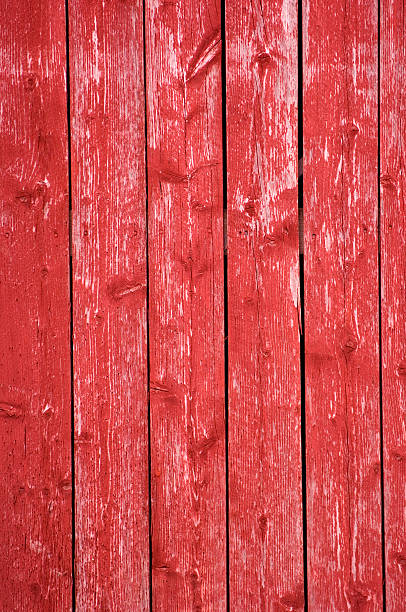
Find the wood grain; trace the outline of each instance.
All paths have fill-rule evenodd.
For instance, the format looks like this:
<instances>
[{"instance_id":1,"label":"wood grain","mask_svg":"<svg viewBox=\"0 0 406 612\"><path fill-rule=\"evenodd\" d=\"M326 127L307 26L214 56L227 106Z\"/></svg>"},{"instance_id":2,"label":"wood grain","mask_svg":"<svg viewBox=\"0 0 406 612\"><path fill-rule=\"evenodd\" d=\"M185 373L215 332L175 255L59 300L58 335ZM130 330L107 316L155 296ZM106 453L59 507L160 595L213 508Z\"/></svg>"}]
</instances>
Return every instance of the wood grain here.
<instances>
[{"instance_id":1,"label":"wood grain","mask_svg":"<svg viewBox=\"0 0 406 612\"><path fill-rule=\"evenodd\" d=\"M309 610L382 610L380 484L379 335L378 240L377 224L378 196L377 190L378 9L376 0L341 0L328 7L320 0L306 0L304 4L304 156L305 336L308 552Z\"/></svg>"},{"instance_id":2,"label":"wood grain","mask_svg":"<svg viewBox=\"0 0 406 612\"><path fill-rule=\"evenodd\" d=\"M381 284L382 348L382 385L385 517L386 573L386 596L387 610L395 612L402 609L406 600L406 527L405 518L406 496L405 480L406 442L405 418L406 382L406 327L405 323L406 309L406 270L405 259L406 235L405 204L406 182L405 176L406 164L405 148L406 140L406 52L405 48L406 22L404 3L399 0L381 0L380 67L380 121L381 137L380 141L381 165L380 185L381 193Z\"/></svg>"},{"instance_id":3,"label":"wood grain","mask_svg":"<svg viewBox=\"0 0 406 612\"><path fill-rule=\"evenodd\" d=\"M146 0L146 47L149 226L151 459L152 499L152 597L154 610L226 610L226 525L224 387L223 245L220 40L220 3L216 0L180 0L175 3Z\"/></svg>"},{"instance_id":4,"label":"wood grain","mask_svg":"<svg viewBox=\"0 0 406 612\"><path fill-rule=\"evenodd\" d=\"M65 59L65 8L63 2L42 0L32 3L4 1L0 2L1 94L0 129L0 195L1 201L0 248L2 263L0 270L0 462L1 480L0 509L0 606L3 611L71 610L71 501L69 286L69 219Z\"/></svg>"},{"instance_id":5,"label":"wood grain","mask_svg":"<svg viewBox=\"0 0 406 612\"><path fill-rule=\"evenodd\" d=\"M229 416L230 590L231 610L302 610L304 605L301 485L300 398L300 319L297 164L297 4L295 0L255 2L228 2L226 8L228 224Z\"/></svg>"},{"instance_id":6,"label":"wood grain","mask_svg":"<svg viewBox=\"0 0 406 612\"><path fill-rule=\"evenodd\" d=\"M149 610L148 477L148 429L146 302L146 216L143 57L143 21L141 0L131 3L114 0L107 3L96 3L89 0L71 0L69 4L72 140L73 307L74 335L76 509L76 584L78 609L120 611Z\"/></svg>"}]
</instances>

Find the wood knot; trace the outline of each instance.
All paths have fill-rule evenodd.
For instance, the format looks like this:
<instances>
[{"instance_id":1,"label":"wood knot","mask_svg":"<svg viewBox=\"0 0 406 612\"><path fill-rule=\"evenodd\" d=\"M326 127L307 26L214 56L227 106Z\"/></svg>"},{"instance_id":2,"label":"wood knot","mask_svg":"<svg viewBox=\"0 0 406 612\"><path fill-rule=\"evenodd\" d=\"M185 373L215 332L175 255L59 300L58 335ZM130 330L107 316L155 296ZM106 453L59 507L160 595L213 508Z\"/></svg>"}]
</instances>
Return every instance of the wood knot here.
<instances>
[{"instance_id":1,"label":"wood knot","mask_svg":"<svg viewBox=\"0 0 406 612\"><path fill-rule=\"evenodd\" d=\"M38 83L38 78L36 74L34 73L30 73L26 75L25 75L23 79L24 87L25 90L31 92L37 87Z\"/></svg>"},{"instance_id":2,"label":"wood knot","mask_svg":"<svg viewBox=\"0 0 406 612\"><path fill-rule=\"evenodd\" d=\"M0 402L0 417L6 418L15 419L21 418L23 414L23 410L21 405L5 402Z\"/></svg>"},{"instance_id":3,"label":"wood knot","mask_svg":"<svg viewBox=\"0 0 406 612\"><path fill-rule=\"evenodd\" d=\"M354 123L349 123L346 128L347 132L347 134L351 137L355 137L359 132L360 131L358 126Z\"/></svg>"},{"instance_id":4,"label":"wood knot","mask_svg":"<svg viewBox=\"0 0 406 612\"><path fill-rule=\"evenodd\" d=\"M186 173L182 173L167 167L163 169L163 167L158 169L151 166L150 170L157 173L160 182L163 183L176 184L187 183L189 179L189 175Z\"/></svg>"},{"instance_id":5,"label":"wood knot","mask_svg":"<svg viewBox=\"0 0 406 612\"><path fill-rule=\"evenodd\" d=\"M277 246L279 239L277 235L275 234L269 234L264 237L264 242L262 246L262 249L271 248L273 248Z\"/></svg>"},{"instance_id":6,"label":"wood knot","mask_svg":"<svg viewBox=\"0 0 406 612\"><path fill-rule=\"evenodd\" d=\"M381 184L383 188L394 191L396 188L396 182L394 178L388 173L387 173L380 175L380 184Z\"/></svg>"},{"instance_id":7,"label":"wood knot","mask_svg":"<svg viewBox=\"0 0 406 612\"><path fill-rule=\"evenodd\" d=\"M79 443L80 444L90 444L92 441L92 435L89 433L85 431L82 431L79 435L75 437L75 442Z\"/></svg>"},{"instance_id":8,"label":"wood knot","mask_svg":"<svg viewBox=\"0 0 406 612\"><path fill-rule=\"evenodd\" d=\"M272 59L269 53L265 51L258 53L254 58L254 62L263 67L267 67L272 61Z\"/></svg>"},{"instance_id":9,"label":"wood knot","mask_svg":"<svg viewBox=\"0 0 406 612\"><path fill-rule=\"evenodd\" d=\"M265 359L272 357L273 351L272 352L272 347L268 345L263 345L262 347L261 345L260 351L262 355Z\"/></svg>"},{"instance_id":10,"label":"wood knot","mask_svg":"<svg viewBox=\"0 0 406 612\"><path fill-rule=\"evenodd\" d=\"M280 598L279 603L281 606L282 610L291 611L299 610L303 610L304 606L304 588L303 584L298 584L295 590L287 593Z\"/></svg>"},{"instance_id":11,"label":"wood knot","mask_svg":"<svg viewBox=\"0 0 406 612\"><path fill-rule=\"evenodd\" d=\"M196 445L196 449L198 453L202 458L206 457L210 449L214 447L218 441L218 437L214 434L212 435L203 437L200 441L198 441Z\"/></svg>"},{"instance_id":12,"label":"wood knot","mask_svg":"<svg viewBox=\"0 0 406 612\"><path fill-rule=\"evenodd\" d=\"M349 258L346 258L343 265L343 269L346 274L348 274L352 269L354 264L352 260L348 257Z\"/></svg>"},{"instance_id":13,"label":"wood knot","mask_svg":"<svg viewBox=\"0 0 406 612\"><path fill-rule=\"evenodd\" d=\"M46 418L49 418L53 415L54 411L51 405L47 402L43 407L41 411L42 415Z\"/></svg>"},{"instance_id":14,"label":"wood knot","mask_svg":"<svg viewBox=\"0 0 406 612\"><path fill-rule=\"evenodd\" d=\"M258 524L262 535L265 535L268 527L268 517L264 514L263 514L258 517Z\"/></svg>"},{"instance_id":15,"label":"wood knot","mask_svg":"<svg viewBox=\"0 0 406 612\"><path fill-rule=\"evenodd\" d=\"M72 482L70 478L64 478L58 483L58 487L61 491L66 492L68 492L72 490Z\"/></svg>"},{"instance_id":16,"label":"wood knot","mask_svg":"<svg viewBox=\"0 0 406 612\"><path fill-rule=\"evenodd\" d=\"M196 582L200 580L199 574L197 569L195 569L189 572L189 578L192 580L190 581Z\"/></svg>"},{"instance_id":17,"label":"wood knot","mask_svg":"<svg viewBox=\"0 0 406 612\"><path fill-rule=\"evenodd\" d=\"M182 258L179 258L179 261L182 267L185 271L187 273L192 273L194 261L192 253L189 253L186 257Z\"/></svg>"},{"instance_id":18,"label":"wood knot","mask_svg":"<svg viewBox=\"0 0 406 612\"><path fill-rule=\"evenodd\" d=\"M17 200L22 204L28 208L30 208L34 202L34 195L32 192L26 191L21 191L16 194L16 200Z\"/></svg>"},{"instance_id":19,"label":"wood knot","mask_svg":"<svg viewBox=\"0 0 406 612\"><path fill-rule=\"evenodd\" d=\"M259 70L262 75L268 70L272 67L276 66L279 60L283 58L279 53L272 51L261 51L254 56L252 60L252 64L257 66Z\"/></svg>"},{"instance_id":20,"label":"wood knot","mask_svg":"<svg viewBox=\"0 0 406 612\"><path fill-rule=\"evenodd\" d=\"M196 211L201 212L210 210L210 207L206 204L198 200L194 200L191 204L192 209Z\"/></svg>"},{"instance_id":21,"label":"wood knot","mask_svg":"<svg viewBox=\"0 0 406 612\"><path fill-rule=\"evenodd\" d=\"M342 342L341 343L341 349L347 359L358 347L358 340L354 335L350 333L346 333L343 338Z\"/></svg>"},{"instance_id":22,"label":"wood knot","mask_svg":"<svg viewBox=\"0 0 406 612\"><path fill-rule=\"evenodd\" d=\"M406 376L406 359L402 359L397 365L396 370L397 375L401 378L405 378Z\"/></svg>"},{"instance_id":23,"label":"wood knot","mask_svg":"<svg viewBox=\"0 0 406 612\"><path fill-rule=\"evenodd\" d=\"M48 185L43 181L38 181L36 185L35 186L34 193L36 198L43 198L48 188Z\"/></svg>"},{"instance_id":24,"label":"wood knot","mask_svg":"<svg viewBox=\"0 0 406 612\"><path fill-rule=\"evenodd\" d=\"M88 112L86 116L84 117L85 121L85 122L88 126L92 126L98 121L101 125L105 125L107 124L109 120L109 116L105 114L103 110L96 111L94 110L89 112Z\"/></svg>"},{"instance_id":25,"label":"wood knot","mask_svg":"<svg viewBox=\"0 0 406 612\"><path fill-rule=\"evenodd\" d=\"M28 208L31 208L35 204L39 202L44 200L44 197L48 188L48 186L44 181L40 181L35 185L34 189L24 189L16 193L15 199Z\"/></svg>"},{"instance_id":26,"label":"wood knot","mask_svg":"<svg viewBox=\"0 0 406 612\"><path fill-rule=\"evenodd\" d=\"M359 128L356 124L352 123L348 123L345 129L349 147L351 148L354 146L355 140L359 133Z\"/></svg>"},{"instance_id":27,"label":"wood knot","mask_svg":"<svg viewBox=\"0 0 406 612\"><path fill-rule=\"evenodd\" d=\"M189 82L198 76L206 73L206 71L221 54L221 31L219 27L209 35L203 39L196 51L186 73L186 82Z\"/></svg>"},{"instance_id":28,"label":"wood knot","mask_svg":"<svg viewBox=\"0 0 406 612\"><path fill-rule=\"evenodd\" d=\"M398 565L402 572L406 572L406 553L400 551L396 551L391 553L390 557L392 562L393 563Z\"/></svg>"},{"instance_id":29,"label":"wood knot","mask_svg":"<svg viewBox=\"0 0 406 612\"><path fill-rule=\"evenodd\" d=\"M265 237L265 243L270 246L273 247L275 247L276 246L278 242L278 238L276 234L272 234Z\"/></svg>"},{"instance_id":30,"label":"wood knot","mask_svg":"<svg viewBox=\"0 0 406 612\"><path fill-rule=\"evenodd\" d=\"M359 583L351 583L346 590L346 596L352 610L360 612L366 608L370 599L370 593L368 589L363 585Z\"/></svg>"},{"instance_id":31,"label":"wood knot","mask_svg":"<svg viewBox=\"0 0 406 612\"><path fill-rule=\"evenodd\" d=\"M401 463L405 462L406 458L406 454L405 449L401 448L395 448L390 451L390 457L395 461L399 463Z\"/></svg>"},{"instance_id":32,"label":"wood knot","mask_svg":"<svg viewBox=\"0 0 406 612\"><path fill-rule=\"evenodd\" d=\"M173 568L168 564L160 564L154 567L153 566L153 570L165 574L167 578L171 580L175 580L182 577L179 571L178 571Z\"/></svg>"},{"instance_id":33,"label":"wood knot","mask_svg":"<svg viewBox=\"0 0 406 612\"><path fill-rule=\"evenodd\" d=\"M248 215L249 217L253 217L255 215L256 211L256 200L255 200L251 198L247 199L245 203L244 210Z\"/></svg>"},{"instance_id":34,"label":"wood knot","mask_svg":"<svg viewBox=\"0 0 406 612\"><path fill-rule=\"evenodd\" d=\"M203 114L205 110L203 106L201 105L196 104L192 109L191 111L187 113L185 117L185 121L187 124L192 122L198 116Z\"/></svg>"},{"instance_id":35,"label":"wood knot","mask_svg":"<svg viewBox=\"0 0 406 612\"><path fill-rule=\"evenodd\" d=\"M251 295L249 295L243 298L243 304L248 307L255 307L257 303L257 299L255 295L253 294Z\"/></svg>"},{"instance_id":36,"label":"wood knot","mask_svg":"<svg viewBox=\"0 0 406 612\"><path fill-rule=\"evenodd\" d=\"M150 387L150 393L157 394L157 399L163 402L167 407L171 409L175 409L180 406L181 402L181 397L185 395L185 390L182 385L177 383L174 381L170 384L163 382L151 382Z\"/></svg>"},{"instance_id":37,"label":"wood knot","mask_svg":"<svg viewBox=\"0 0 406 612\"><path fill-rule=\"evenodd\" d=\"M136 300L138 306L140 307L144 305L146 296L146 286L141 278L130 279L121 277L116 277L110 281L107 287L107 294L113 302L119 302L125 298L133 296Z\"/></svg>"},{"instance_id":38,"label":"wood knot","mask_svg":"<svg viewBox=\"0 0 406 612\"><path fill-rule=\"evenodd\" d=\"M38 598L40 596L41 592L41 588L39 584L37 583L30 583L29 587L31 592L35 598Z\"/></svg>"}]
</instances>

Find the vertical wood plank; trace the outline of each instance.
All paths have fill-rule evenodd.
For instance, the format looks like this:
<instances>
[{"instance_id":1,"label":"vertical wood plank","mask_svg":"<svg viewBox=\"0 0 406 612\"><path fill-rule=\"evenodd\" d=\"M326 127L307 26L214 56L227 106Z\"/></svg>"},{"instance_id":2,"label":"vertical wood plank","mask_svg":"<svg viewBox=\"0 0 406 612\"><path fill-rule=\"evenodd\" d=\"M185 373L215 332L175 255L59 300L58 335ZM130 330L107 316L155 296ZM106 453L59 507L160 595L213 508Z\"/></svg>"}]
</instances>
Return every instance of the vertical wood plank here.
<instances>
[{"instance_id":1,"label":"vertical wood plank","mask_svg":"<svg viewBox=\"0 0 406 612\"><path fill-rule=\"evenodd\" d=\"M0 3L1 94L0 133L0 195L1 201L0 246L2 262L0 269L0 459L1 484L0 507L0 600L2 610L30 611L43 610L70 610L72 581L71 562L71 481L69 291L69 212L67 142L65 4L41 0L35 3L4 1Z\"/></svg>"},{"instance_id":2,"label":"vertical wood plank","mask_svg":"<svg viewBox=\"0 0 406 612\"><path fill-rule=\"evenodd\" d=\"M148 471L148 429L146 307L146 226L143 49L143 27L142 0L130 3L118 0L102 3L85 0L70 0L70 55L71 77L74 343L75 401L76 533L76 585L78 610L149 610Z\"/></svg>"},{"instance_id":3,"label":"vertical wood plank","mask_svg":"<svg viewBox=\"0 0 406 612\"><path fill-rule=\"evenodd\" d=\"M377 186L378 8L376 0L341 0L328 7L320 0L304 0L304 185L306 408L308 555L309 610L382 610L380 484L379 335L378 243L377 220L378 199Z\"/></svg>"},{"instance_id":4,"label":"vertical wood plank","mask_svg":"<svg viewBox=\"0 0 406 612\"><path fill-rule=\"evenodd\" d=\"M300 409L300 308L298 238L297 141L297 0L255 2L226 2L228 227L229 413L230 601L231 610L300 610L304 607Z\"/></svg>"},{"instance_id":5,"label":"vertical wood plank","mask_svg":"<svg viewBox=\"0 0 406 612\"><path fill-rule=\"evenodd\" d=\"M406 21L404 3L400 0L381 0L381 13L380 59L381 65L380 78L381 174L380 178L381 200L381 283L382 349L382 384L385 520L386 570L386 590L387 610L394 612L403 609L406 599L406 527L405 518L406 496L406 432L405 423L406 379L406 272L405 257L406 235L405 204L406 182L405 176L406 164L405 150L406 140L406 93L405 89L406 73Z\"/></svg>"},{"instance_id":6,"label":"vertical wood plank","mask_svg":"<svg viewBox=\"0 0 406 612\"><path fill-rule=\"evenodd\" d=\"M225 610L226 590L225 449L224 396L222 153L221 135L220 4L217 0L182 0L172 3L156 0L146 0L146 43L149 223L151 451L152 529L152 594L154 610Z\"/></svg>"}]
</instances>

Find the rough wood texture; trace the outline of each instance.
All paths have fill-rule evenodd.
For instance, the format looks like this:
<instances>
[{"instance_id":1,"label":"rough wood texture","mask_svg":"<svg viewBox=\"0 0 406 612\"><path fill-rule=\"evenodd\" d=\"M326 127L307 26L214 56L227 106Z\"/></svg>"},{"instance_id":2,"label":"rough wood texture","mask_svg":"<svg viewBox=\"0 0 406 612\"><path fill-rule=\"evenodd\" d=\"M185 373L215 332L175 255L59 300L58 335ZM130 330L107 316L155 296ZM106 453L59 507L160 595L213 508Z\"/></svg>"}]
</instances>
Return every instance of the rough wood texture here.
<instances>
[{"instance_id":1,"label":"rough wood texture","mask_svg":"<svg viewBox=\"0 0 406 612\"><path fill-rule=\"evenodd\" d=\"M379 392L379 316L377 217L378 202L377 183L378 9L376 0L341 0L328 7L322 0L306 0L304 4L304 186L306 405L308 547L309 610L382 610L380 483Z\"/></svg>"},{"instance_id":2,"label":"rough wood texture","mask_svg":"<svg viewBox=\"0 0 406 612\"><path fill-rule=\"evenodd\" d=\"M298 239L297 141L297 0L255 2L227 2L226 9L228 223L229 413L230 610L301 610L304 606L301 490L300 405L300 309Z\"/></svg>"},{"instance_id":3,"label":"rough wood texture","mask_svg":"<svg viewBox=\"0 0 406 612\"><path fill-rule=\"evenodd\" d=\"M65 8L63 2L39 0L33 4L3 0L0 4L1 93L0 130L0 195L1 201L0 246L2 263L0 270L0 463L1 481L0 510L0 606L3 611L71 610L71 505L69 297L69 219L65 61Z\"/></svg>"},{"instance_id":4,"label":"rough wood texture","mask_svg":"<svg viewBox=\"0 0 406 612\"><path fill-rule=\"evenodd\" d=\"M149 606L148 478L146 298L146 220L143 55L142 0L130 3L116 0L105 3L79 0L69 2L71 87L72 153L73 256L76 507L76 585L78 610L145 611Z\"/></svg>"},{"instance_id":5,"label":"rough wood texture","mask_svg":"<svg viewBox=\"0 0 406 612\"><path fill-rule=\"evenodd\" d=\"M385 519L386 571L386 590L387 610L395 612L404 608L406 597L406 527L405 518L406 496L405 482L406 442L405 415L406 387L406 266L405 262L406 232L405 204L406 182L405 176L406 166L405 148L406 140L406 53L405 49L406 27L404 4L402 0L381 0L381 15L380 58L381 64L380 82L381 168L380 184L381 192L381 278L382 284L381 303L382 325L382 383Z\"/></svg>"},{"instance_id":6,"label":"rough wood texture","mask_svg":"<svg viewBox=\"0 0 406 612\"><path fill-rule=\"evenodd\" d=\"M224 409L223 250L220 42L220 3L216 0L181 0L177 3L146 0L146 38L149 218L151 455L152 501L152 594L154 610L224 610L226 595L226 555Z\"/></svg>"},{"instance_id":7,"label":"rough wood texture","mask_svg":"<svg viewBox=\"0 0 406 612\"><path fill-rule=\"evenodd\" d=\"M0 1L0 253L0 610L5 612L68 611L135 612L153 611L282 612L304 610L301 444L300 307L297 167L298 145L298 0L68 0L70 61L67 65L65 5L61 0ZM381 456L383 449L386 610L402 612L406 598L406 428L406 223L405 219L406 19L403 0L303 0L304 154L304 252L306 448L308 610L312 612L383 610ZM73 335L70 339L68 113L71 119L72 255ZM75 534L76 602L72 603L72 434L75 454ZM225 7L226 133L222 133L221 6ZM228 377L225 382L224 290L228 291ZM223 214L223 138L227 143L227 214ZM75 423L71 423L70 341L73 345ZM228 401L228 484L226 480L225 397ZM71 109L67 109L66 72L69 63ZM228 254L225 276L224 247Z\"/></svg>"}]
</instances>

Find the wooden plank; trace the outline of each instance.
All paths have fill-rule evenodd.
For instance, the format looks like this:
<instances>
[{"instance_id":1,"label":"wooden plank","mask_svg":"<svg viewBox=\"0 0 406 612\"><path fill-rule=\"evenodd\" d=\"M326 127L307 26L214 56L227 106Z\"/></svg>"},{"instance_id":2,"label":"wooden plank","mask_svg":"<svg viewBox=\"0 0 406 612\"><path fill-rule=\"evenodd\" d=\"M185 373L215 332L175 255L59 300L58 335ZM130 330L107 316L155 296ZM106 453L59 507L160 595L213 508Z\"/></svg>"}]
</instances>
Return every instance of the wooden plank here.
<instances>
[{"instance_id":1,"label":"wooden plank","mask_svg":"<svg viewBox=\"0 0 406 612\"><path fill-rule=\"evenodd\" d=\"M380 73L380 121L381 137L380 142L381 164L380 186L381 192L381 272L382 360L382 386L385 513L386 593L387 611L396 611L403 609L406 598L406 533L405 514L406 500L405 477L406 445L405 412L406 388L406 328L405 324L406 306L406 288L405 241L406 233L405 204L406 182L405 176L406 112L406 93L405 89L406 63L405 35L406 27L404 3L399 0L381 0Z\"/></svg>"},{"instance_id":2,"label":"wooden plank","mask_svg":"<svg viewBox=\"0 0 406 612\"><path fill-rule=\"evenodd\" d=\"M148 469L148 428L146 305L146 219L143 54L143 28L142 1L129 3L118 0L98 4L89 0L69 0L72 139L73 270L74 330L76 511L76 575L77 605L79 610L115 610L120 611L149 610Z\"/></svg>"},{"instance_id":3,"label":"wooden plank","mask_svg":"<svg viewBox=\"0 0 406 612\"><path fill-rule=\"evenodd\" d=\"M297 137L297 1L277 1L227 2L226 9L228 225L229 413L230 594L230 610L302 610L304 605L301 484L300 313L298 238Z\"/></svg>"},{"instance_id":4,"label":"wooden plank","mask_svg":"<svg viewBox=\"0 0 406 612\"><path fill-rule=\"evenodd\" d=\"M378 9L376 0L340 0L328 6L321 0L306 0L304 4L304 162L305 332L308 560L308 594L309 610L382 610L382 598L380 488L379 331L378 246L377 218L378 202L377 183Z\"/></svg>"},{"instance_id":5,"label":"wooden plank","mask_svg":"<svg viewBox=\"0 0 406 612\"><path fill-rule=\"evenodd\" d=\"M69 287L69 208L68 189L65 30L65 3L44 0L28 3L0 2L1 94L0 135L0 194L1 202L0 247L2 262L0 269L0 467L1 476L0 515L0 598L2 610L30 611L43 610L70 610L72 582L71 561L71 493Z\"/></svg>"},{"instance_id":6,"label":"wooden plank","mask_svg":"<svg viewBox=\"0 0 406 612\"><path fill-rule=\"evenodd\" d=\"M216 0L180 0L176 3L146 0L146 31L147 107L149 226L151 456L152 520L152 597L154 610L226 610L226 503L225 478L223 252L220 37L220 2Z\"/></svg>"}]
</instances>

